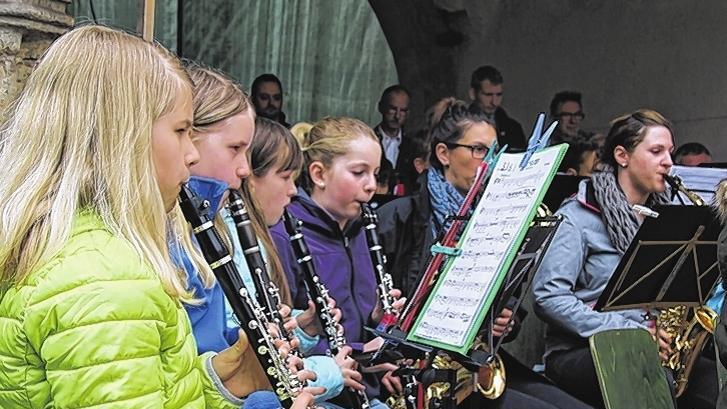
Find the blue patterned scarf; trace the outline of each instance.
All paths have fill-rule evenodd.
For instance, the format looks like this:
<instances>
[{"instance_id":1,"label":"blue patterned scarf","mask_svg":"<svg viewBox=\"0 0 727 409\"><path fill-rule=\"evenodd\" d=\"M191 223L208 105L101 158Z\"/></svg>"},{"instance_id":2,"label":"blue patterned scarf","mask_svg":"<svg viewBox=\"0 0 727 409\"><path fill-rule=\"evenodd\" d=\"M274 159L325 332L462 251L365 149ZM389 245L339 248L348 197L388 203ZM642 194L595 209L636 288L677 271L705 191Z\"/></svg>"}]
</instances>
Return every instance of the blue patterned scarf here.
<instances>
[{"instance_id":1,"label":"blue patterned scarf","mask_svg":"<svg viewBox=\"0 0 727 409\"><path fill-rule=\"evenodd\" d=\"M464 200L464 196L450 183L446 180L441 172L434 168L430 168L427 173L427 180L430 200L432 211L432 220L431 227L435 238L438 233L444 231L450 225L443 226L445 218L452 215L456 215Z\"/></svg>"}]
</instances>

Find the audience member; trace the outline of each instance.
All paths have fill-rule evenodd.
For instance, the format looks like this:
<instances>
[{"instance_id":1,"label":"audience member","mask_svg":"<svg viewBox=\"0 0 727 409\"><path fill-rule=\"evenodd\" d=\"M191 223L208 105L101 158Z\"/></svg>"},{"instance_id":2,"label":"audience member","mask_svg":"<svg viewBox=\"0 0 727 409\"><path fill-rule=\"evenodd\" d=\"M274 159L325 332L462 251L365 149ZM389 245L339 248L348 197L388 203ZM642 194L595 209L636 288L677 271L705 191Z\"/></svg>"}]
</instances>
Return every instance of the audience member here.
<instances>
[{"instance_id":1,"label":"audience member","mask_svg":"<svg viewBox=\"0 0 727 409\"><path fill-rule=\"evenodd\" d=\"M559 121L558 127L551 139L552 143L569 142L575 138L589 139L595 135L580 128L585 115L583 111L582 96L580 92L570 91L562 91L555 94L550 104L550 114L552 119Z\"/></svg>"},{"instance_id":2,"label":"audience member","mask_svg":"<svg viewBox=\"0 0 727 409\"><path fill-rule=\"evenodd\" d=\"M420 185L419 177L429 166L430 144L428 129L421 129L408 139L408 148L405 156L400 156L400 161L402 165L398 172L400 182L403 183L405 194L410 194L418 190Z\"/></svg>"},{"instance_id":3,"label":"audience member","mask_svg":"<svg viewBox=\"0 0 727 409\"><path fill-rule=\"evenodd\" d=\"M404 87L400 85L392 85L384 90L378 104L378 110L381 115L381 121L374 129L376 135L381 143L384 156L382 158L388 160L394 169L399 170L402 163L397 161L405 149L407 144L405 140L404 127L408 118L410 97L409 91Z\"/></svg>"},{"instance_id":4,"label":"audience member","mask_svg":"<svg viewBox=\"0 0 727 409\"><path fill-rule=\"evenodd\" d=\"M290 129L290 125L286 120L286 114L282 111L283 101L283 90L282 85L278 77L271 73L267 73L259 76L254 80L251 86L251 95L253 104L257 115L276 121Z\"/></svg>"},{"instance_id":5,"label":"audience member","mask_svg":"<svg viewBox=\"0 0 727 409\"><path fill-rule=\"evenodd\" d=\"M494 66L480 66L472 74L469 93L471 101L470 110L484 113L487 118L495 123L497 131L497 138L499 146L508 145L510 150L525 150L527 141L521 125L514 119L508 116L508 115L501 105L503 97L503 76Z\"/></svg>"},{"instance_id":6,"label":"audience member","mask_svg":"<svg viewBox=\"0 0 727 409\"><path fill-rule=\"evenodd\" d=\"M385 195L389 194L390 190L390 185L392 177L394 170L391 164L388 160L382 160L377 177L376 175L377 186L375 194Z\"/></svg>"},{"instance_id":7,"label":"audience member","mask_svg":"<svg viewBox=\"0 0 727 409\"><path fill-rule=\"evenodd\" d=\"M712 158L709 150L701 143L691 142L690 143L686 143L677 148L673 155L673 160L675 164L687 166L698 166L703 163L712 163Z\"/></svg>"},{"instance_id":8,"label":"audience member","mask_svg":"<svg viewBox=\"0 0 727 409\"><path fill-rule=\"evenodd\" d=\"M598 161L598 152L601 147L597 140L593 139L584 139L578 138L569 143L569 147L559 168L559 172L576 176L591 176L594 168Z\"/></svg>"}]
</instances>

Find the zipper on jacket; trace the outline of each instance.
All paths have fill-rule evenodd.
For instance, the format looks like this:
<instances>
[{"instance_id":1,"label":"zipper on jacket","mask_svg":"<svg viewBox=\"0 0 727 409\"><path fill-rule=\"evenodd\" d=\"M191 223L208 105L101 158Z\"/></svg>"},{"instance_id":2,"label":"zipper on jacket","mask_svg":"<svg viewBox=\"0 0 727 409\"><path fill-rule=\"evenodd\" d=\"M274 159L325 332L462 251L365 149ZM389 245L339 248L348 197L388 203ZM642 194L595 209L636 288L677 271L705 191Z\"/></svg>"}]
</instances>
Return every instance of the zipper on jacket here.
<instances>
[{"instance_id":1,"label":"zipper on jacket","mask_svg":"<svg viewBox=\"0 0 727 409\"><path fill-rule=\"evenodd\" d=\"M350 245L350 239L342 231L343 242L346 253L348 257L351 268L351 276L350 283L352 299L356 308L356 310L359 314L359 317L361 321L361 342L364 343L365 335L365 327L368 321L369 320L364 319L363 313L359 304L357 300L357 296L356 292L354 288L356 271L351 252ZM375 302L374 307L375 309L376 304Z\"/></svg>"}]
</instances>

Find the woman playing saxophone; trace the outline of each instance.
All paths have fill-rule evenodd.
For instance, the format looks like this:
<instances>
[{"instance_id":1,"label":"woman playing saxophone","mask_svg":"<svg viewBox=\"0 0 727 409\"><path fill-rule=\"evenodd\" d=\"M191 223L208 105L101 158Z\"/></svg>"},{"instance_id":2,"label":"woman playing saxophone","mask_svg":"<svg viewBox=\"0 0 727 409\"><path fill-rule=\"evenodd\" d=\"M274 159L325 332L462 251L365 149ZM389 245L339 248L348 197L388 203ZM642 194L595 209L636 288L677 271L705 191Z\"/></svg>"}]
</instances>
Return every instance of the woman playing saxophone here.
<instances>
[{"instance_id":1,"label":"woman playing saxophone","mask_svg":"<svg viewBox=\"0 0 727 409\"><path fill-rule=\"evenodd\" d=\"M649 110L639 110L614 120L601 155L602 163L590 180L582 181L577 195L563 203L557 213L564 217L534 279L533 288L537 313L548 324L545 357L546 373L557 385L581 399L595 406L604 406L590 350L586 341L589 336L605 330L624 328L642 328L649 331L658 342L661 358L666 360L671 353L671 337L665 330L657 330L651 321L645 321L643 310L633 310L602 312L594 311L592 307L604 289L621 257L627 249L645 216L634 211L634 205L647 206L669 203L665 180L672 165L673 133L670 122L657 112ZM714 407L714 400L710 403L691 402L689 407Z\"/></svg>"}]
</instances>

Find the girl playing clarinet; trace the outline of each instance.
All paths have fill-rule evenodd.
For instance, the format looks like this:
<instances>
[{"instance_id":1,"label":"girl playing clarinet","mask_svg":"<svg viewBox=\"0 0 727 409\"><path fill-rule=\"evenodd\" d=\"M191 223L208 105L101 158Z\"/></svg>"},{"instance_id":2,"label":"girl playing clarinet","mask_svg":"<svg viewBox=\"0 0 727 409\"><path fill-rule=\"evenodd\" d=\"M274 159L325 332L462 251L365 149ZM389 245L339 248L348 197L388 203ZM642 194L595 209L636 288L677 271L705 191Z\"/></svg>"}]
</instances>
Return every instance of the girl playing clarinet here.
<instances>
[{"instance_id":1,"label":"girl playing clarinet","mask_svg":"<svg viewBox=\"0 0 727 409\"><path fill-rule=\"evenodd\" d=\"M187 68L195 85L194 96L195 118L193 140L200 153L200 160L192 166L190 185L197 194L208 201L214 213L218 213L222 223L217 230L228 240L236 266L250 292L256 294L253 279L241 247L237 229L230 213L224 206L230 189L240 189L242 182L251 175L249 158L251 146L266 147L265 160L278 159L279 162L260 164L263 160L259 159L256 166L258 176L274 165L284 174L291 174L298 171L302 162L301 148L282 137L268 134L270 127L264 125L258 131L254 113L247 97L228 76L210 69L194 65ZM217 351L236 341L238 324L228 321L222 290L208 271L194 269L189 273L189 282L202 301L187 307L201 351ZM318 393L317 400L324 401L339 394L345 381L352 376L361 376L350 369L353 363L346 363L346 367L340 369L335 360L324 356L317 356L303 360L307 374L316 374L309 384ZM254 233L268 262L267 269L272 280L280 290L284 314L288 315L290 298L285 278L264 222L265 216L247 195L245 204L254 226ZM295 318L286 324L286 331L293 330L303 352L318 342L317 327L310 325L312 312L293 311ZM309 334L295 327L298 320L303 323ZM269 203L264 210L279 209L274 203ZM256 384L260 388L266 388L265 382ZM282 212L282 207L278 211L277 220ZM286 197L285 192L277 192Z\"/></svg>"},{"instance_id":2,"label":"girl playing clarinet","mask_svg":"<svg viewBox=\"0 0 727 409\"><path fill-rule=\"evenodd\" d=\"M321 281L327 286L342 312L342 324L347 339L354 350L364 351L364 343L370 338L364 331L364 326L376 326L383 315L377 294L375 277L361 221L361 204L370 200L376 189L376 178L381 156L381 148L373 131L359 120L348 118L325 118L314 125L303 140L304 163L301 183L302 187L287 208L302 224L302 229ZM288 278L293 299L302 300L299 294L304 291L297 262L292 256L281 258ZM378 399L379 395L378 380L372 376L364 376L372 408L386 408ZM276 247L282 249L290 246L282 224L278 224L273 228ZM319 353L323 353L327 347L323 339L318 347ZM385 377L384 383L391 382L390 377ZM403 300L398 300L397 308L403 304ZM394 296L398 297L400 293L396 289ZM377 348L372 344L371 349Z\"/></svg>"},{"instance_id":3,"label":"girl playing clarinet","mask_svg":"<svg viewBox=\"0 0 727 409\"><path fill-rule=\"evenodd\" d=\"M170 231L168 213L175 208L180 186L190 177L188 168L198 160L198 153L190 139L192 120L192 84L176 58L164 48L128 34L98 26L82 26L60 37L44 54L19 97L8 112L1 133L0 158L6 171L0 181L0 234L3 243L0 262L0 408L81 407L237 408L242 402L229 388L245 389L239 373L254 358L243 335L231 348L199 356L182 303L194 297L177 280L178 274L167 249L167 238L174 240L178 233Z\"/></svg>"}]
</instances>

